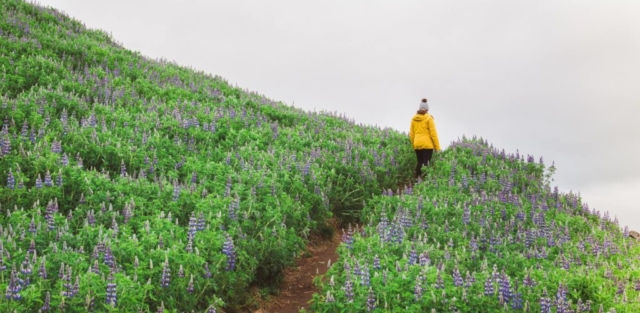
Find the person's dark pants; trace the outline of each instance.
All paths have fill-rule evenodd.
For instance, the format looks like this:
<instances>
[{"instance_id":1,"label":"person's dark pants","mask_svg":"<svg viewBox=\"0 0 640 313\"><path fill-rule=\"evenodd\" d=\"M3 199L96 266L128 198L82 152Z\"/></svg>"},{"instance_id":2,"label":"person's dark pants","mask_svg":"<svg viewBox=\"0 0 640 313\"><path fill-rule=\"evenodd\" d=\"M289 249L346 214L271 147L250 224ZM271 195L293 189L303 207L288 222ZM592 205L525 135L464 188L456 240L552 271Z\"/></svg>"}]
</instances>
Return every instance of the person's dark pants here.
<instances>
[{"instance_id":1,"label":"person's dark pants","mask_svg":"<svg viewBox=\"0 0 640 313\"><path fill-rule=\"evenodd\" d=\"M417 158L417 163L415 177L416 178L420 177L422 174L421 169L422 171L422 166L428 166L432 158L433 154L433 149L418 149L416 150L415 150Z\"/></svg>"}]
</instances>

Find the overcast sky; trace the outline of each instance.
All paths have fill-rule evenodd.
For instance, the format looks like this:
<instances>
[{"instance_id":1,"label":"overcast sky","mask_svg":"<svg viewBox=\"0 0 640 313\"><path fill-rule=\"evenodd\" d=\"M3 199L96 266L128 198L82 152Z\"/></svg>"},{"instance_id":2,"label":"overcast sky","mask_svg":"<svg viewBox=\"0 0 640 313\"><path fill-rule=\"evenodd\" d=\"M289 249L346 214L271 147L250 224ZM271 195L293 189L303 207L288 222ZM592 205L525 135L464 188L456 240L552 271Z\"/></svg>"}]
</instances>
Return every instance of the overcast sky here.
<instances>
[{"instance_id":1,"label":"overcast sky","mask_svg":"<svg viewBox=\"0 0 640 313\"><path fill-rule=\"evenodd\" d=\"M239 86L304 109L337 111L364 123L390 127L406 132L421 98L427 97L444 147L463 134L482 136L498 147L554 161L557 167L555 182L562 191L578 191L591 207L617 215L621 224L640 230L640 62L640 0L589 1L585 0L522 1L506 0L425 1L378 1L370 0L310 1L288 0L255 1L119 0L104 1L82 0L39 0L40 4L53 6L82 21L89 27L105 30L126 47L153 58L162 57L220 76Z\"/></svg>"}]
</instances>

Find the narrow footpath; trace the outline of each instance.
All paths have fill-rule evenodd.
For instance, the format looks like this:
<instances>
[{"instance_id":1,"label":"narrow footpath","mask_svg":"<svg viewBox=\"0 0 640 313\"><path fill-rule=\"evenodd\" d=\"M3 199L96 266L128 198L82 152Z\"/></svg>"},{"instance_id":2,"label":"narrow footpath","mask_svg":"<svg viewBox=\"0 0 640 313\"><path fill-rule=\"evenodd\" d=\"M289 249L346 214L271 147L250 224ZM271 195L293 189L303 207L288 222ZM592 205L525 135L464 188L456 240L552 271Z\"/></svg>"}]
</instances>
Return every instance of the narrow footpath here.
<instances>
[{"instance_id":1,"label":"narrow footpath","mask_svg":"<svg viewBox=\"0 0 640 313\"><path fill-rule=\"evenodd\" d=\"M327 273L329 260L333 264L337 261L338 257L336 250L341 241L342 234L342 230L336 230L332 240L313 239L309 240L307 247L307 252L302 257L298 258L296 266L289 268L284 271L284 280L278 295L274 296L260 306L262 307L253 313L298 313L303 308L308 308L308 303L312 298L313 294L318 291L313 282L314 277Z\"/></svg>"}]
</instances>

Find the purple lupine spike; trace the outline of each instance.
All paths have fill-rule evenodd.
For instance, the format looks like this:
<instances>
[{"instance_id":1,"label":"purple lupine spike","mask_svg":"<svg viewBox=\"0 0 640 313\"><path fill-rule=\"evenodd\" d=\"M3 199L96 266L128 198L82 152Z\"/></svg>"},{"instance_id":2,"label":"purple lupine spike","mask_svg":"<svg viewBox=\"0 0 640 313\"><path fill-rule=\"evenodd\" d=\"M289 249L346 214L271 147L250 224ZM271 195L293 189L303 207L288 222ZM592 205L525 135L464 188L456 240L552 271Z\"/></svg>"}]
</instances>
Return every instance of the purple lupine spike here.
<instances>
[{"instance_id":1,"label":"purple lupine spike","mask_svg":"<svg viewBox=\"0 0 640 313\"><path fill-rule=\"evenodd\" d=\"M100 270L99 265L97 260L95 260L93 265L91 269L91 273L92 272L99 275L100 274Z\"/></svg>"},{"instance_id":2,"label":"purple lupine spike","mask_svg":"<svg viewBox=\"0 0 640 313\"><path fill-rule=\"evenodd\" d=\"M115 282L114 281L113 271L110 271L108 277L107 281L106 300L107 305L109 305L113 307L115 307L117 303L117 286Z\"/></svg>"},{"instance_id":3,"label":"purple lupine spike","mask_svg":"<svg viewBox=\"0 0 640 313\"><path fill-rule=\"evenodd\" d=\"M197 222L197 231L204 231L206 228L205 220L204 218L204 214L201 212L200 211L199 216Z\"/></svg>"},{"instance_id":4,"label":"purple lupine spike","mask_svg":"<svg viewBox=\"0 0 640 313\"><path fill-rule=\"evenodd\" d=\"M551 313L551 302L546 289L545 287L543 291L543 295L540 299L540 301L541 313Z\"/></svg>"},{"instance_id":5,"label":"purple lupine spike","mask_svg":"<svg viewBox=\"0 0 640 313\"><path fill-rule=\"evenodd\" d=\"M172 201L177 201L179 199L180 193L180 187L177 182L174 183L174 187Z\"/></svg>"},{"instance_id":6,"label":"purple lupine spike","mask_svg":"<svg viewBox=\"0 0 640 313\"><path fill-rule=\"evenodd\" d=\"M187 245L185 249L188 253L192 253L193 251L193 237L189 236L188 238Z\"/></svg>"},{"instance_id":7,"label":"purple lupine spike","mask_svg":"<svg viewBox=\"0 0 640 313\"><path fill-rule=\"evenodd\" d=\"M230 237L228 233L225 234L226 238L226 239L223 246L223 252L227 257L227 270L233 271L235 267L235 262L236 258L235 254L233 241L231 237Z\"/></svg>"},{"instance_id":8,"label":"purple lupine spike","mask_svg":"<svg viewBox=\"0 0 640 313\"><path fill-rule=\"evenodd\" d=\"M361 285L364 286L370 286L370 276L369 267L365 265L362 268L360 276L361 276Z\"/></svg>"},{"instance_id":9,"label":"purple lupine spike","mask_svg":"<svg viewBox=\"0 0 640 313\"><path fill-rule=\"evenodd\" d=\"M371 287L370 286L369 291L367 298L367 311L370 312L376 308L376 304L375 306L376 300L375 295Z\"/></svg>"},{"instance_id":10,"label":"purple lupine spike","mask_svg":"<svg viewBox=\"0 0 640 313\"><path fill-rule=\"evenodd\" d=\"M74 296L78 294L80 287L79 275L77 275L74 283L71 290L72 296Z\"/></svg>"},{"instance_id":11,"label":"purple lupine spike","mask_svg":"<svg viewBox=\"0 0 640 313\"><path fill-rule=\"evenodd\" d=\"M49 312L51 307L50 306L50 293L48 290L45 297L45 299L44 303L40 310L42 312Z\"/></svg>"},{"instance_id":12,"label":"purple lupine spike","mask_svg":"<svg viewBox=\"0 0 640 313\"><path fill-rule=\"evenodd\" d=\"M120 177L124 178L128 176L127 174L126 167L126 166L123 160L121 160L121 168Z\"/></svg>"},{"instance_id":13,"label":"purple lupine spike","mask_svg":"<svg viewBox=\"0 0 640 313\"><path fill-rule=\"evenodd\" d=\"M45 264L46 264L45 258L43 257L41 261L40 268L39 266L38 276L42 278L43 279L47 279L47 273Z\"/></svg>"},{"instance_id":14,"label":"purple lupine spike","mask_svg":"<svg viewBox=\"0 0 640 313\"><path fill-rule=\"evenodd\" d=\"M169 265L168 258L169 257L165 256L165 261L163 265L162 275L161 278L161 282L160 284L162 288L166 288L170 286L170 275L171 277Z\"/></svg>"},{"instance_id":15,"label":"purple lupine spike","mask_svg":"<svg viewBox=\"0 0 640 313\"><path fill-rule=\"evenodd\" d=\"M64 153L61 158L60 161L61 165L64 166L68 166L69 160L68 155L65 153Z\"/></svg>"},{"instance_id":16,"label":"purple lupine spike","mask_svg":"<svg viewBox=\"0 0 640 313\"><path fill-rule=\"evenodd\" d=\"M493 281L491 277L492 276L488 276L485 281L484 286L484 295L487 296L492 296L494 293L494 288Z\"/></svg>"},{"instance_id":17,"label":"purple lupine spike","mask_svg":"<svg viewBox=\"0 0 640 313\"><path fill-rule=\"evenodd\" d=\"M500 296L505 300L503 301L508 302L511 300L512 296L512 292L508 275L507 276L503 269L501 276L498 281L499 285L499 290Z\"/></svg>"},{"instance_id":18,"label":"purple lupine spike","mask_svg":"<svg viewBox=\"0 0 640 313\"><path fill-rule=\"evenodd\" d=\"M7 188L12 189L16 188L15 187L15 178L10 168L7 180Z\"/></svg>"},{"instance_id":19,"label":"purple lupine spike","mask_svg":"<svg viewBox=\"0 0 640 313\"><path fill-rule=\"evenodd\" d=\"M111 268L115 268L115 259L112 253L112 251L110 246L109 244L106 248L106 250L104 256L104 264L105 264Z\"/></svg>"},{"instance_id":20,"label":"purple lupine spike","mask_svg":"<svg viewBox=\"0 0 640 313\"><path fill-rule=\"evenodd\" d=\"M411 249L408 261L408 264L411 265L416 264L418 260L418 258L414 243L412 243Z\"/></svg>"},{"instance_id":21,"label":"purple lupine spike","mask_svg":"<svg viewBox=\"0 0 640 313\"><path fill-rule=\"evenodd\" d=\"M227 182L225 188L225 197L228 197L230 195L232 187L232 179L230 175L227 180Z\"/></svg>"},{"instance_id":22,"label":"purple lupine spike","mask_svg":"<svg viewBox=\"0 0 640 313\"><path fill-rule=\"evenodd\" d=\"M423 289L421 283L421 279L420 281L419 277L416 277L416 283L414 289L414 295L415 301L420 301L422 297L423 293Z\"/></svg>"},{"instance_id":23,"label":"purple lupine spike","mask_svg":"<svg viewBox=\"0 0 640 313\"><path fill-rule=\"evenodd\" d=\"M95 217L95 215L92 209L88 213L87 217L87 221L89 225L94 226L96 222Z\"/></svg>"},{"instance_id":24,"label":"purple lupine spike","mask_svg":"<svg viewBox=\"0 0 640 313\"><path fill-rule=\"evenodd\" d=\"M53 141L51 147L51 152L56 153L61 153L62 151L61 145L61 141Z\"/></svg>"},{"instance_id":25,"label":"purple lupine spike","mask_svg":"<svg viewBox=\"0 0 640 313\"><path fill-rule=\"evenodd\" d=\"M212 305L210 306L208 307L210 308L208 308L206 313L217 313L216 308Z\"/></svg>"},{"instance_id":26,"label":"purple lupine spike","mask_svg":"<svg viewBox=\"0 0 640 313\"><path fill-rule=\"evenodd\" d=\"M183 278L184 276L184 270L182 265L179 266L179 270L177 274L177 275L179 278Z\"/></svg>"},{"instance_id":27,"label":"purple lupine spike","mask_svg":"<svg viewBox=\"0 0 640 313\"><path fill-rule=\"evenodd\" d=\"M454 285L458 287L463 286L463 281L462 276L459 271L458 267L456 266L454 269L452 276L453 276L454 281Z\"/></svg>"},{"instance_id":28,"label":"purple lupine spike","mask_svg":"<svg viewBox=\"0 0 640 313\"><path fill-rule=\"evenodd\" d=\"M229 203L228 208L229 218L235 221L237 221L236 209L237 209L236 205L236 201L233 201Z\"/></svg>"},{"instance_id":29,"label":"purple lupine spike","mask_svg":"<svg viewBox=\"0 0 640 313\"><path fill-rule=\"evenodd\" d=\"M207 279L212 277L212 274L209 268L208 263L205 263L204 266L204 277L207 278Z\"/></svg>"},{"instance_id":30,"label":"purple lupine spike","mask_svg":"<svg viewBox=\"0 0 640 313\"><path fill-rule=\"evenodd\" d=\"M353 282L351 281L350 277L350 273L346 272L346 277L344 285L344 289L347 300L348 303L352 303L354 300Z\"/></svg>"},{"instance_id":31,"label":"purple lupine spike","mask_svg":"<svg viewBox=\"0 0 640 313\"><path fill-rule=\"evenodd\" d=\"M38 231L37 230L36 226L35 221L33 216L32 218L29 225L28 232L34 234Z\"/></svg>"},{"instance_id":32,"label":"purple lupine spike","mask_svg":"<svg viewBox=\"0 0 640 313\"><path fill-rule=\"evenodd\" d=\"M374 269L379 269L381 268L380 264L380 260L378 255L376 254L374 257L373 261Z\"/></svg>"},{"instance_id":33,"label":"purple lupine spike","mask_svg":"<svg viewBox=\"0 0 640 313\"><path fill-rule=\"evenodd\" d=\"M35 188L39 189L42 188L42 184L43 184L39 173L35 181Z\"/></svg>"},{"instance_id":34,"label":"purple lupine spike","mask_svg":"<svg viewBox=\"0 0 640 313\"><path fill-rule=\"evenodd\" d=\"M440 270L439 270L437 274L436 283L435 281L434 288L437 289L444 289L444 283Z\"/></svg>"},{"instance_id":35,"label":"purple lupine spike","mask_svg":"<svg viewBox=\"0 0 640 313\"><path fill-rule=\"evenodd\" d=\"M470 275L469 271L467 271L466 274L464 285L465 288L468 288L472 286L475 282L475 277Z\"/></svg>"},{"instance_id":36,"label":"purple lupine spike","mask_svg":"<svg viewBox=\"0 0 640 313\"><path fill-rule=\"evenodd\" d=\"M6 290L5 297L9 300L21 300L22 296L21 298L20 291L22 290L24 282L18 276L15 265L15 263L12 268L10 279Z\"/></svg>"},{"instance_id":37,"label":"purple lupine spike","mask_svg":"<svg viewBox=\"0 0 640 313\"><path fill-rule=\"evenodd\" d=\"M427 251L424 251L424 252L420 254L420 259L419 261L421 266L423 267L429 264L430 264L430 260L429 255Z\"/></svg>"},{"instance_id":38,"label":"purple lupine spike","mask_svg":"<svg viewBox=\"0 0 640 313\"><path fill-rule=\"evenodd\" d=\"M191 275L190 278L190 280L187 287L187 292L192 294L194 291L193 275Z\"/></svg>"}]
</instances>

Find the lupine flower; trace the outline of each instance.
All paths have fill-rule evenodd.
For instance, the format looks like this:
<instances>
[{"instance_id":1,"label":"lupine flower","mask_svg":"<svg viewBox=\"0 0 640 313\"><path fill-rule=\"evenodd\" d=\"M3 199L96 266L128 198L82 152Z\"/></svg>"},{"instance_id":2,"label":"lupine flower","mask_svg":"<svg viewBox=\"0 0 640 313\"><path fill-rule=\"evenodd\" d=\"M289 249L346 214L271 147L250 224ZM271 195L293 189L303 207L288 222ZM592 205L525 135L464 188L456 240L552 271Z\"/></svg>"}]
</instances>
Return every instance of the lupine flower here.
<instances>
[{"instance_id":1,"label":"lupine flower","mask_svg":"<svg viewBox=\"0 0 640 313\"><path fill-rule=\"evenodd\" d=\"M14 264L12 269L10 278L9 283L7 287L5 295L6 299L11 300L21 300L22 296L21 298L20 292L22 289L24 284L23 280L19 278L16 269L15 264Z\"/></svg>"},{"instance_id":2,"label":"lupine flower","mask_svg":"<svg viewBox=\"0 0 640 313\"><path fill-rule=\"evenodd\" d=\"M372 289L373 288L369 288L369 291L367 299L367 311L369 312L376 308L376 304L375 306L376 300L375 295Z\"/></svg>"},{"instance_id":3,"label":"lupine flower","mask_svg":"<svg viewBox=\"0 0 640 313\"><path fill-rule=\"evenodd\" d=\"M40 175L39 173L35 181L35 188L39 189L42 188L42 181L40 177Z\"/></svg>"},{"instance_id":4,"label":"lupine flower","mask_svg":"<svg viewBox=\"0 0 640 313\"><path fill-rule=\"evenodd\" d=\"M53 185L53 184L49 170L48 169L45 176L44 185L48 187L52 187Z\"/></svg>"},{"instance_id":5,"label":"lupine flower","mask_svg":"<svg viewBox=\"0 0 640 313\"><path fill-rule=\"evenodd\" d=\"M123 160L121 160L121 169L120 176L123 178L127 177L126 165L125 165Z\"/></svg>"},{"instance_id":6,"label":"lupine flower","mask_svg":"<svg viewBox=\"0 0 640 313\"><path fill-rule=\"evenodd\" d=\"M494 294L494 290L493 281L490 276L486 278L484 285L484 295L487 296L491 296Z\"/></svg>"},{"instance_id":7,"label":"lupine flower","mask_svg":"<svg viewBox=\"0 0 640 313\"><path fill-rule=\"evenodd\" d=\"M44 303L40 310L42 312L49 312L50 310L50 293L51 292L47 291Z\"/></svg>"},{"instance_id":8,"label":"lupine flower","mask_svg":"<svg viewBox=\"0 0 640 313\"><path fill-rule=\"evenodd\" d=\"M12 189L16 188L15 187L15 179L13 173L10 168L7 180L7 188Z\"/></svg>"},{"instance_id":9,"label":"lupine flower","mask_svg":"<svg viewBox=\"0 0 640 313\"><path fill-rule=\"evenodd\" d=\"M33 233L31 234L35 234L37 231L34 218L32 216L32 218L29 225L28 232Z\"/></svg>"},{"instance_id":10,"label":"lupine flower","mask_svg":"<svg viewBox=\"0 0 640 313\"><path fill-rule=\"evenodd\" d=\"M193 239L191 238L195 238L195 236L197 229L197 223L194 212L192 212L189 219L188 230L188 238Z\"/></svg>"},{"instance_id":11,"label":"lupine flower","mask_svg":"<svg viewBox=\"0 0 640 313\"><path fill-rule=\"evenodd\" d=\"M169 287L170 283L170 275L171 277L170 271L169 264L167 256L165 256L165 261L163 265L163 267L161 279L161 284L160 284L162 288L166 288Z\"/></svg>"},{"instance_id":12,"label":"lupine flower","mask_svg":"<svg viewBox=\"0 0 640 313\"><path fill-rule=\"evenodd\" d=\"M444 282L440 272L439 270L437 274L436 283L434 284L434 288L439 289L443 289L444 287Z\"/></svg>"},{"instance_id":13,"label":"lupine flower","mask_svg":"<svg viewBox=\"0 0 640 313\"><path fill-rule=\"evenodd\" d=\"M92 272L99 275L100 273L99 265L97 260L95 260L93 265L91 269L91 273Z\"/></svg>"},{"instance_id":14,"label":"lupine flower","mask_svg":"<svg viewBox=\"0 0 640 313\"><path fill-rule=\"evenodd\" d=\"M352 282L350 278L350 275L347 271L346 276L346 277L343 289L344 289L347 300L348 303L352 303L354 300L353 282Z\"/></svg>"},{"instance_id":15,"label":"lupine flower","mask_svg":"<svg viewBox=\"0 0 640 313\"><path fill-rule=\"evenodd\" d=\"M374 267L374 269L379 269L381 268L380 264L380 260L377 254L374 257L373 263Z\"/></svg>"},{"instance_id":16,"label":"lupine flower","mask_svg":"<svg viewBox=\"0 0 640 313\"><path fill-rule=\"evenodd\" d=\"M429 263L430 265L430 260L429 255L427 251L424 251L424 252L420 254L420 258L419 261L421 266L423 267L428 265Z\"/></svg>"},{"instance_id":17,"label":"lupine flower","mask_svg":"<svg viewBox=\"0 0 640 313\"><path fill-rule=\"evenodd\" d=\"M211 273L207 262L206 264L205 262L204 267L204 277L207 278L207 279L212 277L212 273Z\"/></svg>"},{"instance_id":18,"label":"lupine flower","mask_svg":"<svg viewBox=\"0 0 640 313\"><path fill-rule=\"evenodd\" d=\"M408 262L409 265L412 265L417 263L418 259L417 253L415 249L415 244L412 243L412 246L409 257Z\"/></svg>"},{"instance_id":19,"label":"lupine flower","mask_svg":"<svg viewBox=\"0 0 640 313\"><path fill-rule=\"evenodd\" d=\"M543 292L543 296L540 299L540 301L541 313L551 313L551 303L549 297L548 299L548 294L545 287Z\"/></svg>"},{"instance_id":20,"label":"lupine flower","mask_svg":"<svg viewBox=\"0 0 640 313\"><path fill-rule=\"evenodd\" d=\"M452 276L453 276L455 286L459 287L463 285L463 280L461 275L459 271L457 265L454 269Z\"/></svg>"},{"instance_id":21,"label":"lupine flower","mask_svg":"<svg viewBox=\"0 0 640 313\"><path fill-rule=\"evenodd\" d=\"M189 280L188 286L186 290L188 291L186 292L193 293L194 291L194 286L193 279L193 275L190 276L190 282Z\"/></svg>"},{"instance_id":22,"label":"lupine flower","mask_svg":"<svg viewBox=\"0 0 640 313\"><path fill-rule=\"evenodd\" d=\"M420 301L422 297L422 295L423 289L421 285L421 281L418 276L416 279L416 283L414 289L414 297L416 301Z\"/></svg>"},{"instance_id":23,"label":"lupine flower","mask_svg":"<svg viewBox=\"0 0 640 313\"><path fill-rule=\"evenodd\" d=\"M234 246L232 238L227 233L225 242L223 246L223 252L227 257L227 270L233 271L235 267L235 257Z\"/></svg>"},{"instance_id":24,"label":"lupine flower","mask_svg":"<svg viewBox=\"0 0 640 313\"><path fill-rule=\"evenodd\" d=\"M177 182L175 182L174 185L174 187L172 201L177 201L179 199L180 193L180 188Z\"/></svg>"},{"instance_id":25,"label":"lupine flower","mask_svg":"<svg viewBox=\"0 0 640 313\"><path fill-rule=\"evenodd\" d=\"M105 264L111 268L115 268L115 259L112 253L110 245L106 247L106 249L104 257L104 264Z\"/></svg>"},{"instance_id":26,"label":"lupine flower","mask_svg":"<svg viewBox=\"0 0 640 313\"><path fill-rule=\"evenodd\" d=\"M112 305L110 306L115 307L117 303L117 296L116 292L117 286L114 281L113 271L110 271L107 281L106 301L107 305Z\"/></svg>"},{"instance_id":27,"label":"lupine flower","mask_svg":"<svg viewBox=\"0 0 640 313\"><path fill-rule=\"evenodd\" d=\"M204 218L204 214L201 212L200 211L199 216L197 222L197 231L201 231L205 230L206 227Z\"/></svg>"}]
</instances>

